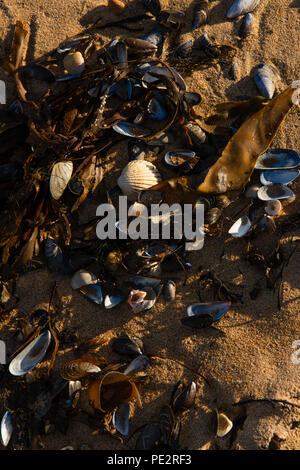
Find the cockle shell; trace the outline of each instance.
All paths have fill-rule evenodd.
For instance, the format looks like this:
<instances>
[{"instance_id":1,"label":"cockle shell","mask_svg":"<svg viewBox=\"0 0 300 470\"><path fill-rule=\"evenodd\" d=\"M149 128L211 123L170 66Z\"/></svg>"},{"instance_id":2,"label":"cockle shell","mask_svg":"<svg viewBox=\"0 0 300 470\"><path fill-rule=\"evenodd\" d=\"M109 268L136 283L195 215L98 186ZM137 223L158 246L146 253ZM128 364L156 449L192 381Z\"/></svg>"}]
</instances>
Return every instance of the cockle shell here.
<instances>
[{"instance_id":1,"label":"cockle shell","mask_svg":"<svg viewBox=\"0 0 300 470\"><path fill-rule=\"evenodd\" d=\"M72 161L63 161L55 164L52 169L50 177L50 192L52 197L56 200L60 199L63 193L67 186L67 185L71 178L73 170L73 165Z\"/></svg>"},{"instance_id":2,"label":"cockle shell","mask_svg":"<svg viewBox=\"0 0 300 470\"><path fill-rule=\"evenodd\" d=\"M162 180L161 176L155 166L150 162L142 160L133 160L127 164L127 165L123 170L118 180L118 184L122 191L124 195L128 196L129 199L133 200L137 199L139 192L143 190L147 189L161 182Z\"/></svg>"},{"instance_id":3,"label":"cockle shell","mask_svg":"<svg viewBox=\"0 0 300 470\"><path fill-rule=\"evenodd\" d=\"M241 15L251 12L257 7L260 2L260 0L235 0L231 7L230 8L227 13L227 18L235 18Z\"/></svg>"},{"instance_id":4,"label":"cockle shell","mask_svg":"<svg viewBox=\"0 0 300 470\"><path fill-rule=\"evenodd\" d=\"M81 74L83 71L85 67L84 59L81 53L82 52L77 51L76 52L67 54L64 58L63 63L66 70L72 75Z\"/></svg>"}]
</instances>

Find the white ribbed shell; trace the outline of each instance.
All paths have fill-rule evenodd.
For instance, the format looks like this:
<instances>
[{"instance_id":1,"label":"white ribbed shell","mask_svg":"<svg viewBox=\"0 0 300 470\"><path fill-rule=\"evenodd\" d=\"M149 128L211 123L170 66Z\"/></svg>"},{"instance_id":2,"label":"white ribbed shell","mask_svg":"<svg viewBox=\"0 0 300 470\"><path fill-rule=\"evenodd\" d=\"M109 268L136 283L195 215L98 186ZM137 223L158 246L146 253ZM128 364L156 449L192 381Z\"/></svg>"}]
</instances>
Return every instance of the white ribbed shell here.
<instances>
[{"instance_id":1,"label":"white ribbed shell","mask_svg":"<svg viewBox=\"0 0 300 470\"><path fill-rule=\"evenodd\" d=\"M71 178L73 170L73 165L72 161L62 161L64 162L59 162L53 166L50 177L50 192L52 197L57 200L61 197L68 183Z\"/></svg>"},{"instance_id":2,"label":"white ribbed shell","mask_svg":"<svg viewBox=\"0 0 300 470\"><path fill-rule=\"evenodd\" d=\"M150 162L143 160L134 160L129 162L122 172L118 180L118 184L122 191L128 198L132 200L136 200L139 192L143 190L147 189L161 182L162 180L161 176L155 166Z\"/></svg>"}]
</instances>

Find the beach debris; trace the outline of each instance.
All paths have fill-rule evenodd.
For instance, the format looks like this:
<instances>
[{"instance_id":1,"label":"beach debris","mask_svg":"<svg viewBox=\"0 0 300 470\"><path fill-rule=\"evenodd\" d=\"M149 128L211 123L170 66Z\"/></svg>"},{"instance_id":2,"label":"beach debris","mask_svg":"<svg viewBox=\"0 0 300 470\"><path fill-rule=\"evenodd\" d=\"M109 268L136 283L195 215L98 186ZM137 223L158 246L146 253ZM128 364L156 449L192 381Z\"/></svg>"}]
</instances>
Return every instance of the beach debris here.
<instances>
[{"instance_id":1,"label":"beach debris","mask_svg":"<svg viewBox=\"0 0 300 470\"><path fill-rule=\"evenodd\" d=\"M122 191L124 195L133 200L137 199L137 197L140 191L145 190L155 185L161 181L161 177L158 171L155 166L151 163L147 161L141 160L134 160L129 162L122 172L118 180L118 184Z\"/></svg>"},{"instance_id":2,"label":"beach debris","mask_svg":"<svg viewBox=\"0 0 300 470\"><path fill-rule=\"evenodd\" d=\"M129 432L129 422L130 410L130 406L128 403L125 403L121 404L114 410L112 418L112 425L116 428L119 433L125 436L128 436Z\"/></svg>"},{"instance_id":3,"label":"beach debris","mask_svg":"<svg viewBox=\"0 0 300 470\"><path fill-rule=\"evenodd\" d=\"M252 32L253 31L254 17L252 13L247 13L244 17L241 24L239 31L239 36L244 39L245 38L249 36Z\"/></svg>"},{"instance_id":4,"label":"beach debris","mask_svg":"<svg viewBox=\"0 0 300 470\"><path fill-rule=\"evenodd\" d=\"M233 423L227 416L224 412L222 412L216 411L217 417L217 429L216 433L217 437L224 437L231 431L233 427Z\"/></svg>"},{"instance_id":5,"label":"beach debris","mask_svg":"<svg viewBox=\"0 0 300 470\"><path fill-rule=\"evenodd\" d=\"M215 322L219 321L225 313L229 310L230 306L230 302L218 302L202 303L194 304L190 305L187 309L187 316L181 319L181 323L186 326L194 328L202 328L210 326Z\"/></svg>"},{"instance_id":6,"label":"beach debris","mask_svg":"<svg viewBox=\"0 0 300 470\"><path fill-rule=\"evenodd\" d=\"M4 447L7 447L11 438L14 429L13 424L13 416L11 412L10 411L6 411L3 416L1 422L1 437Z\"/></svg>"},{"instance_id":7,"label":"beach debris","mask_svg":"<svg viewBox=\"0 0 300 470\"><path fill-rule=\"evenodd\" d=\"M26 374L33 369L36 365L42 361L47 351L51 341L51 334L49 330L46 330L34 339L20 352L12 359L9 365L9 371L12 375L17 376L21 376Z\"/></svg>"},{"instance_id":8,"label":"beach debris","mask_svg":"<svg viewBox=\"0 0 300 470\"><path fill-rule=\"evenodd\" d=\"M197 0L194 7L194 15L192 25L192 30L194 30L207 23L209 18L209 1L207 0Z\"/></svg>"},{"instance_id":9,"label":"beach debris","mask_svg":"<svg viewBox=\"0 0 300 470\"><path fill-rule=\"evenodd\" d=\"M268 99L272 99L275 91L276 85L280 80L280 76L279 73L274 66L268 64L262 63L257 66L257 70L254 74L254 80L261 95Z\"/></svg>"},{"instance_id":10,"label":"beach debris","mask_svg":"<svg viewBox=\"0 0 300 470\"><path fill-rule=\"evenodd\" d=\"M259 5L260 1L261 0L234 0L234 1L227 13L227 18L231 19L251 12Z\"/></svg>"},{"instance_id":11,"label":"beach debris","mask_svg":"<svg viewBox=\"0 0 300 470\"><path fill-rule=\"evenodd\" d=\"M247 234L251 227L251 222L248 216L243 216L237 220L232 226L229 230L228 232L231 236L239 238L242 237Z\"/></svg>"}]
</instances>

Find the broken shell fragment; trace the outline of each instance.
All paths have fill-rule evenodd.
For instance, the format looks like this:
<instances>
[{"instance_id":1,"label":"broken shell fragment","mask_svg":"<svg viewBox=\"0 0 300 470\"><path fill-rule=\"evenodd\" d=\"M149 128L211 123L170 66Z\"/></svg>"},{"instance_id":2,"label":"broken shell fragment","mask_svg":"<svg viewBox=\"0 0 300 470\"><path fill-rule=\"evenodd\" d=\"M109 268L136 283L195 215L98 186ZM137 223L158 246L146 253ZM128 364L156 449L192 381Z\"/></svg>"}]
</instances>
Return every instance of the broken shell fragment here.
<instances>
[{"instance_id":1,"label":"broken shell fragment","mask_svg":"<svg viewBox=\"0 0 300 470\"><path fill-rule=\"evenodd\" d=\"M117 409L114 412L112 418L112 423L119 433L125 436L128 436L129 432L129 423L130 407L128 403L124 403L120 405L119 405Z\"/></svg>"},{"instance_id":2,"label":"broken shell fragment","mask_svg":"<svg viewBox=\"0 0 300 470\"><path fill-rule=\"evenodd\" d=\"M269 184L271 185L264 186L260 188L257 194L257 197L261 200L268 201L266 200L279 199L285 199L290 198L295 196L293 192L289 187L279 184Z\"/></svg>"},{"instance_id":3,"label":"broken shell fragment","mask_svg":"<svg viewBox=\"0 0 300 470\"><path fill-rule=\"evenodd\" d=\"M220 412L220 414L217 410L217 433L216 431L217 437L224 437L231 431L233 427L233 423L232 422L224 413Z\"/></svg>"},{"instance_id":4,"label":"broken shell fragment","mask_svg":"<svg viewBox=\"0 0 300 470\"><path fill-rule=\"evenodd\" d=\"M128 196L129 199L133 200L137 199L138 195L140 191L145 190L157 184L162 181L161 176L155 166L151 163L147 161L141 160L134 160L129 162L122 172L118 180L118 184L122 191L124 195Z\"/></svg>"},{"instance_id":5,"label":"broken shell fragment","mask_svg":"<svg viewBox=\"0 0 300 470\"><path fill-rule=\"evenodd\" d=\"M283 169L289 169L296 168L300 163L300 158L299 154L295 151L290 149L283 149L277 148L279 149L273 149L269 150L259 157L256 163L255 167L256 169L265 170L270 169L268 170Z\"/></svg>"},{"instance_id":6,"label":"broken shell fragment","mask_svg":"<svg viewBox=\"0 0 300 470\"><path fill-rule=\"evenodd\" d=\"M50 177L50 192L53 199L57 200L61 197L67 186L71 178L73 170L73 165L72 161L63 161L55 164L52 169Z\"/></svg>"},{"instance_id":7,"label":"broken shell fragment","mask_svg":"<svg viewBox=\"0 0 300 470\"><path fill-rule=\"evenodd\" d=\"M9 371L12 375L16 376L20 376L26 374L31 370L40 362L41 362L45 355L49 346L51 339L51 334L49 330L47 330L41 334L34 339L16 356L12 360L9 365Z\"/></svg>"},{"instance_id":8,"label":"broken shell fragment","mask_svg":"<svg viewBox=\"0 0 300 470\"><path fill-rule=\"evenodd\" d=\"M67 54L64 58L63 63L65 68L68 72L69 74L74 75L81 74L85 68L84 58L83 57L81 53L82 52L77 51L76 52Z\"/></svg>"},{"instance_id":9,"label":"broken shell fragment","mask_svg":"<svg viewBox=\"0 0 300 470\"><path fill-rule=\"evenodd\" d=\"M234 237L242 237L247 234L251 227L251 222L248 216L243 216L237 220L228 231L229 234Z\"/></svg>"}]
</instances>

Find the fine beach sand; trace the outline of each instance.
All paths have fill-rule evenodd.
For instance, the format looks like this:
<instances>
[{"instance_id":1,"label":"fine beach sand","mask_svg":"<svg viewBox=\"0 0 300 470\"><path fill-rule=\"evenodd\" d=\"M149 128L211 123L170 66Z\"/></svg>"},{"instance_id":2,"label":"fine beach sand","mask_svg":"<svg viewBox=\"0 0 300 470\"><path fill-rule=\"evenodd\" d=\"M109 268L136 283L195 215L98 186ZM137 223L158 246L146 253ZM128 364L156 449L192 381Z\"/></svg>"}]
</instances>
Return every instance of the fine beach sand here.
<instances>
[{"instance_id":1,"label":"fine beach sand","mask_svg":"<svg viewBox=\"0 0 300 470\"><path fill-rule=\"evenodd\" d=\"M272 448L275 437L284 451L300 449L300 366L292 362L293 342L300 339L300 244L283 271L281 310L278 310L278 289L268 289L262 271L245 260L247 242L243 239L231 239L227 233L232 222L225 220L222 234L219 238L206 236L203 250L189 256L193 267L184 286L184 273L170 273L169 277L177 281L177 296L174 304L167 304L162 295L150 311L134 315L126 303L110 311L90 303L77 292L72 291L69 277L49 272L45 268L22 275L17 282L16 293L19 301L9 315L0 316L0 339L7 341L9 355L19 346L12 338L20 318L29 316L34 309L47 307L53 283L56 279L61 308L56 314L56 325L59 331L65 329L78 331L80 342L104 333L110 339L124 331L143 339L146 352L164 359L153 359L147 371L149 378L139 387L143 404L142 408L136 408L130 423L130 433L147 422L156 419L162 406L168 402L174 385L178 380L195 381L197 386L196 402L192 409L182 415L181 446L190 449L232 449L255 450ZM239 74L237 81L230 80L230 66L216 65L184 75L189 91L199 92L203 98L197 110L203 116L207 115L211 106L220 102L232 100L241 94L256 95L257 91L251 75L252 69L260 62L272 63L279 69L282 80L276 91L282 91L295 80L300 79L299 63L300 49L300 0L262 0L255 12L255 25L253 34L242 42L237 35L241 19L227 20L226 13L233 0L211 0L211 21L200 29L220 44L229 44L237 47ZM31 31L29 59L33 60L56 47L61 41L82 31L83 25L101 16L111 21L119 19L108 10L106 1L84 0L2 0L0 7L1 41L1 58L8 53L15 23L19 18ZM199 301L199 269L213 269L215 274L226 283L233 283L235 292L242 293L242 301L234 303L215 329L191 330L180 323L189 304ZM71 446L75 449L133 449L136 439L135 435L125 447L120 440L105 433L96 433L73 415L66 435L57 431L41 438L45 449L50 450ZM294 107L285 120L271 146L300 150L300 107ZM121 170L127 162L127 144L113 148L104 166L105 176L99 190L99 203L103 200L106 190L114 187ZM244 423L224 439L215 437L213 430L213 411L223 407L232 419L243 413ZM283 249L287 256L300 238L300 226L296 227L282 236ZM278 232L272 234L262 233L257 242L262 250L272 250L280 238ZM64 362L73 358L71 346L59 348L54 368L56 374ZM288 213L300 211L300 178L291 186L297 198L287 206ZM162 2L164 8L187 10L191 19L191 0ZM144 12L142 2L126 0L126 12L128 16ZM0 79L7 81L8 101L15 97L14 83L0 69ZM111 351L111 346L108 342L100 352L110 361L117 362L120 358ZM104 42L127 32L115 29L105 30ZM258 280L262 289L258 297L252 301L250 293ZM241 409L233 404L250 398L254 400ZM49 362L45 362L36 368L35 374L45 372ZM273 404L270 399L280 400L298 404L298 408L281 402ZM186 39L200 35L198 31L184 33ZM3 398L0 402L0 417L5 411ZM205 376L209 383L205 382L199 374Z\"/></svg>"}]
</instances>

